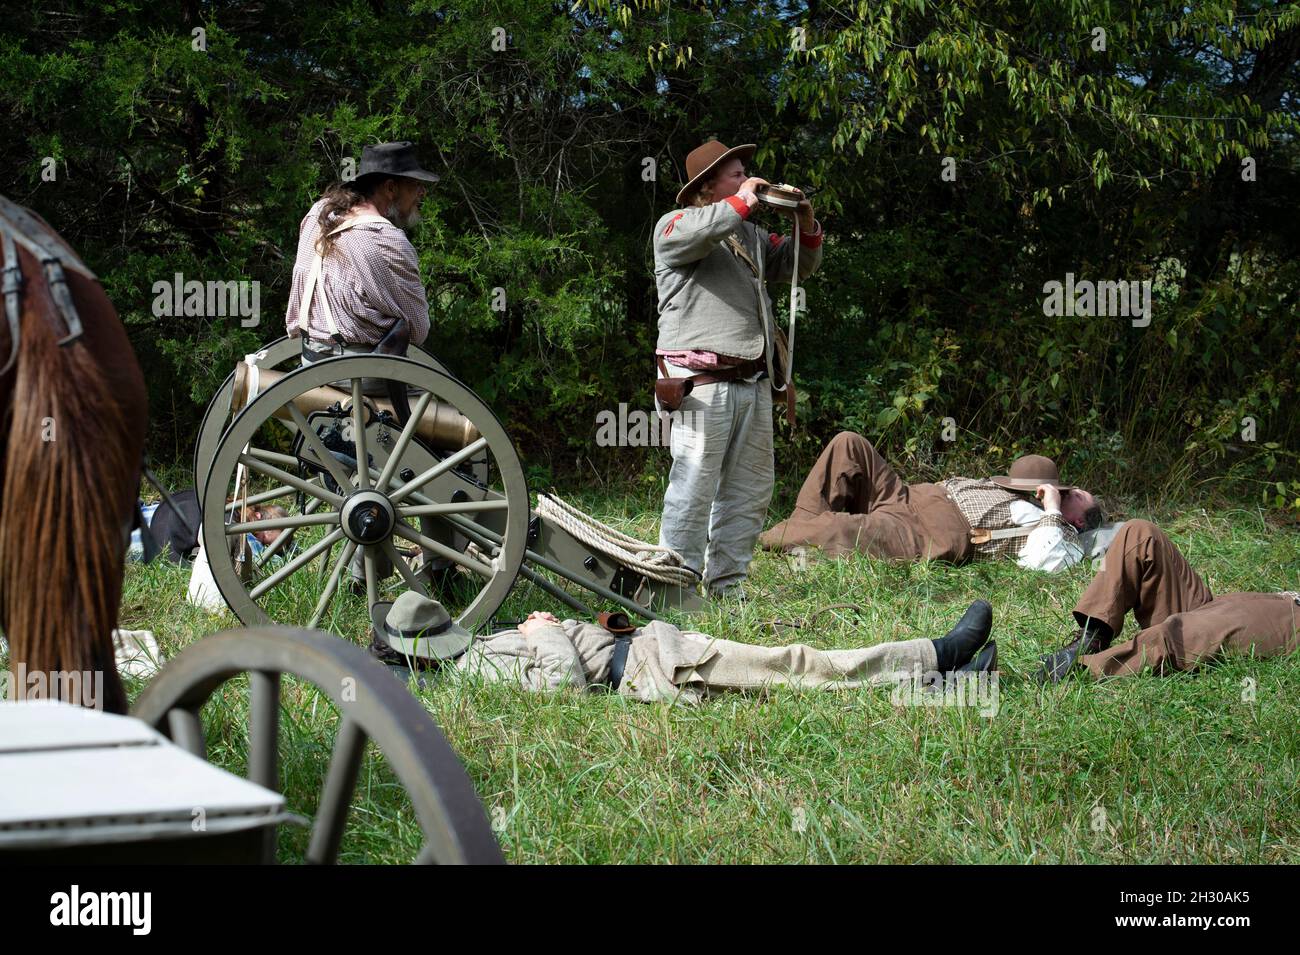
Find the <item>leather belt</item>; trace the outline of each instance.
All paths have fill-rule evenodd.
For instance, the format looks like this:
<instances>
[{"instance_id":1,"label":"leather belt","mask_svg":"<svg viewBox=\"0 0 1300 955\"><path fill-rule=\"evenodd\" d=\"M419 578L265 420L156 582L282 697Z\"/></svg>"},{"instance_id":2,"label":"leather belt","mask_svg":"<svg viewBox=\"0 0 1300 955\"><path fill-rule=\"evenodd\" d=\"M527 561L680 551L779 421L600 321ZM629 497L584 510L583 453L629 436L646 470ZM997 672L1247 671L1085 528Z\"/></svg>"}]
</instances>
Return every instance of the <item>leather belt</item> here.
<instances>
[{"instance_id":1,"label":"leather belt","mask_svg":"<svg viewBox=\"0 0 1300 955\"><path fill-rule=\"evenodd\" d=\"M610 672L608 684L611 691L617 691L621 685L623 679L629 652L633 638L629 636L616 636L610 664Z\"/></svg>"},{"instance_id":2,"label":"leather belt","mask_svg":"<svg viewBox=\"0 0 1300 955\"><path fill-rule=\"evenodd\" d=\"M733 382L737 380L746 378L761 372L766 375L765 363L757 359L743 362L736 365L721 367L715 371L705 372L691 376L691 380L698 386L716 383Z\"/></svg>"},{"instance_id":3,"label":"leather belt","mask_svg":"<svg viewBox=\"0 0 1300 955\"><path fill-rule=\"evenodd\" d=\"M717 383L728 383L759 373L759 380L769 377L764 357L743 362L737 365L726 366L715 371L699 373L679 380L686 383L681 392L682 396L689 394L695 386ZM792 429L795 423L795 404L796 398L794 384L790 381L784 390L784 395L786 406L786 421ZM663 379L670 379L663 356L656 354L656 360ZM668 404L669 410L677 410L674 406Z\"/></svg>"},{"instance_id":4,"label":"leather belt","mask_svg":"<svg viewBox=\"0 0 1300 955\"><path fill-rule=\"evenodd\" d=\"M615 640L610 665L608 684L611 691L617 691L623 680L628 655L636 629L631 623L626 614L621 612L603 612L598 615L599 625L615 636Z\"/></svg>"}]
</instances>

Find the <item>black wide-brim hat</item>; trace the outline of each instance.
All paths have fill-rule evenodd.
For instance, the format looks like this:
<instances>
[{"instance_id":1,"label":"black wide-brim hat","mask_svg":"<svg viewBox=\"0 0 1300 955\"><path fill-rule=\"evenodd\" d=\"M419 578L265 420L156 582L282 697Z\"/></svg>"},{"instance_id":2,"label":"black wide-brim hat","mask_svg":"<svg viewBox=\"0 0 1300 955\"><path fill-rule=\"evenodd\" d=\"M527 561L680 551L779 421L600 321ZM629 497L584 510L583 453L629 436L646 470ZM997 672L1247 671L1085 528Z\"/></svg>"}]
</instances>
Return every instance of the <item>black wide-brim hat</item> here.
<instances>
[{"instance_id":1,"label":"black wide-brim hat","mask_svg":"<svg viewBox=\"0 0 1300 955\"><path fill-rule=\"evenodd\" d=\"M416 155L414 145L410 142L403 141L385 143L364 147L356 179L372 175L410 178L432 183L440 181L440 176L422 167Z\"/></svg>"}]
</instances>

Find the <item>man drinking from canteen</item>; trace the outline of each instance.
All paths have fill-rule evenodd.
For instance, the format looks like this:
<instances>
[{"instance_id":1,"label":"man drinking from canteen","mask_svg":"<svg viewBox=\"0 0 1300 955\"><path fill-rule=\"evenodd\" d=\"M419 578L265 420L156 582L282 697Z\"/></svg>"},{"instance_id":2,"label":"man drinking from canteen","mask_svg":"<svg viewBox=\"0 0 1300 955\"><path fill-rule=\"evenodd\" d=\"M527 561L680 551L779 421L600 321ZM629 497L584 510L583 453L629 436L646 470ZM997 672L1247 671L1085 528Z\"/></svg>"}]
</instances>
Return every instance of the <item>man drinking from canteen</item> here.
<instances>
[{"instance_id":1,"label":"man drinking from canteen","mask_svg":"<svg viewBox=\"0 0 1300 955\"><path fill-rule=\"evenodd\" d=\"M730 148L713 140L692 151L686 158L687 182L676 196L680 209L666 214L656 223L653 242L659 318L656 357L660 379L692 379L692 388L682 399L669 436L672 465L664 501L659 542L680 554L685 565L700 574L711 595L736 592L746 577L774 486L771 360L775 349L775 324L764 280L789 281L793 278L796 242L750 222L766 180L748 174L745 165L757 148L751 144ZM821 263L823 232L806 197L787 211L800 224L798 279L812 275Z\"/></svg>"}]
</instances>

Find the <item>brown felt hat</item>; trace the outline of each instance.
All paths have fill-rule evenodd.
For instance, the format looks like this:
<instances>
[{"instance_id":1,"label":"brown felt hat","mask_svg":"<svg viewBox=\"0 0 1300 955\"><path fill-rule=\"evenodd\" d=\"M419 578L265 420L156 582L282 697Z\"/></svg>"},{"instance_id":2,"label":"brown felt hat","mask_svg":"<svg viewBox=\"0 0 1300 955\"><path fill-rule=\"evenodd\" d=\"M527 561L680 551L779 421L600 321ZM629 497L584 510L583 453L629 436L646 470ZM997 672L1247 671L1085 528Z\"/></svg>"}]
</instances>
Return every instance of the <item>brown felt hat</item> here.
<instances>
[{"instance_id":1,"label":"brown felt hat","mask_svg":"<svg viewBox=\"0 0 1300 955\"><path fill-rule=\"evenodd\" d=\"M1071 490L1075 486L1065 484L1060 481L1058 467L1052 459L1039 455L1024 455L1014 461L1007 475L994 476L990 479L1000 486L1010 490L1023 491L1034 491L1040 485L1046 484L1054 486L1061 490Z\"/></svg>"},{"instance_id":2,"label":"brown felt hat","mask_svg":"<svg viewBox=\"0 0 1300 955\"><path fill-rule=\"evenodd\" d=\"M692 194L703 184L703 180L720 164L730 158L739 158L744 161L752 157L757 148L756 144L750 144L729 148L717 140L711 140L690 152L686 159L686 172L689 179L676 196L679 205L684 205Z\"/></svg>"}]
</instances>

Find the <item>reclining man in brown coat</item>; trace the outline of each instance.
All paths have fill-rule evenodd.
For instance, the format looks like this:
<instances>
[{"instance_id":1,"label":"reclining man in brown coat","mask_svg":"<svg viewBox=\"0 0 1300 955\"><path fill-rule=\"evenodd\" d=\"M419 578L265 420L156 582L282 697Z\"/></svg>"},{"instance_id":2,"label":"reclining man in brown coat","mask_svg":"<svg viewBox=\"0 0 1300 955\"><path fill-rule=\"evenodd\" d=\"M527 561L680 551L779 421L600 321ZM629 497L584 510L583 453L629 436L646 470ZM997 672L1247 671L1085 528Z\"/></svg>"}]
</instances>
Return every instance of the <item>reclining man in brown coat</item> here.
<instances>
[{"instance_id":1,"label":"reclining man in brown coat","mask_svg":"<svg viewBox=\"0 0 1300 955\"><path fill-rule=\"evenodd\" d=\"M372 610L375 636L371 652L386 663L417 667L425 661L452 660L459 671L492 682L507 682L529 691L605 689L643 702L664 701L694 704L716 692L760 690L778 685L839 690L898 684L904 680L942 673L945 685L953 674L991 672L997 666L996 643L989 641L993 613L987 601L975 601L945 637L888 642L857 649L822 650L799 644L781 647L759 646L721 639L658 621L634 629L621 614L605 626L534 612L516 628L477 638L453 622L439 602L409 590L391 604L377 604Z\"/></svg>"},{"instance_id":2,"label":"reclining man in brown coat","mask_svg":"<svg viewBox=\"0 0 1300 955\"><path fill-rule=\"evenodd\" d=\"M1056 572L1083 559L1078 532L1097 528L1104 522L1101 510L1091 493L1060 482L1057 467L1049 458L1033 455L1018 458L1006 476L978 479L955 477L936 484L906 485L865 437L843 431L828 444L805 480L791 516L763 534L759 541L764 548L787 551L796 546L818 546L834 557L855 550L883 559L936 560L961 563L1013 556L1026 568Z\"/></svg>"},{"instance_id":3,"label":"reclining man in brown coat","mask_svg":"<svg viewBox=\"0 0 1300 955\"><path fill-rule=\"evenodd\" d=\"M1059 682L1080 662L1096 678L1137 674L1147 668L1159 673L1189 670L1227 649L1264 657L1292 652L1297 647L1297 628L1300 624L1300 594L1289 592L1267 593L1231 593L1215 597L1163 531L1146 520L1128 520L1120 529L1104 557L1102 566L1072 611L1080 629L1069 645L1043 658L1044 666L1038 677L1041 682ZM1130 609L1141 629L1131 640L1111 646Z\"/></svg>"}]
</instances>

